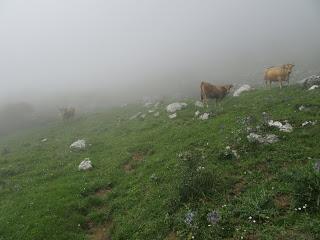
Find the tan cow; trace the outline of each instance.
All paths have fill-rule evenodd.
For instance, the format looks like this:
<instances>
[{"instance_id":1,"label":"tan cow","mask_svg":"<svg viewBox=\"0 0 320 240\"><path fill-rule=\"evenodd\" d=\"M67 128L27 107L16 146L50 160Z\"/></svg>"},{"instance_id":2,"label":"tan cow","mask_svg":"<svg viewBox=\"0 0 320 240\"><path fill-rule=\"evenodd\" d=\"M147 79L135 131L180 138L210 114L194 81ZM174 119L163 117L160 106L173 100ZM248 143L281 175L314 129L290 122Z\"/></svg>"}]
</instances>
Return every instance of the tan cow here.
<instances>
[{"instance_id":1,"label":"tan cow","mask_svg":"<svg viewBox=\"0 0 320 240\"><path fill-rule=\"evenodd\" d=\"M211 99L216 99L216 105L218 101L223 99L230 91L233 86L234 85L223 85L221 86L213 85L209 83L205 82L201 82L200 89L201 87L201 99L204 104L206 103L206 104L208 108L208 98Z\"/></svg>"},{"instance_id":2,"label":"tan cow","mask_svg":"<svg viewBox=\"0 0 320 240\"><path fill-rule=\"evenodd\" d=\"M66 108L59 108L59 110L61 114L63 120L67 120L72 119L75 115L75 108L73 107L68 108L64 107Z\"/></svg>"},{"instance_id":3,"label":"tan cow","mask_svg":"<svg viewBox=\"0 0 320 240\"><path fill-rule=\"evenodd\" d=\"M267 87L269 81L269 88L271 88L271 82L277 82L278 80L280 87L281 90L282 86L282 82L288 81L289 84L289 78L291 73L294 66L293 64L285 64L285 65L274 67L267 68L264 73L264 78L266 86Z\"/></svg>"}]
</instances>

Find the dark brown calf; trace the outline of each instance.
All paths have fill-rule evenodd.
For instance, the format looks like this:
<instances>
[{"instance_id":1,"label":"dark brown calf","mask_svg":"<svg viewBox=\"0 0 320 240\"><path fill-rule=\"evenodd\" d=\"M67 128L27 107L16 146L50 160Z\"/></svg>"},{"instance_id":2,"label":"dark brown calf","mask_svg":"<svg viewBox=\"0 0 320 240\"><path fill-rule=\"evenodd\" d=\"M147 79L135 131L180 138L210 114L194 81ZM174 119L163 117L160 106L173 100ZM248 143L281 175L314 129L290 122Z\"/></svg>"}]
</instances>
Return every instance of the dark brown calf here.
<instances>
[{"instance_id":1,"label":"dark brown calf","mask_svg":"<svg viewBox=\"0 0 320 240\"><path fill-rule=\"evenodd\" d=\"M204 104L206 103L206 104L208 108L208 99L216 99L216 105L218 101L223 99L230 91L233 86L234 85L225 85L221 86L213 85L209 83L205 82L201 82L200 89L201 87L201 99Z\"/></svg>"}]
</instances>

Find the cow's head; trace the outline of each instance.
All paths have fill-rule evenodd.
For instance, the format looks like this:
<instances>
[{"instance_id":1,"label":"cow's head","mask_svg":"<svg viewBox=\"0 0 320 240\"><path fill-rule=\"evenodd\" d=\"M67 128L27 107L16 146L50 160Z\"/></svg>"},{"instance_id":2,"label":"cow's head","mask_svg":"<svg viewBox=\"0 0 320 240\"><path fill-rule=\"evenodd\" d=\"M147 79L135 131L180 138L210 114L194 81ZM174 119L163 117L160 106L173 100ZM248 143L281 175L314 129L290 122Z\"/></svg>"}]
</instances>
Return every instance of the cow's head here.
<instances>
[{"instance_id":1,"label":"cow's head","mask_svg":"<svg viewBox=\"0 0 320 240\"><path fill-rule=\"evenodd\" d=\"M231 93L230 92L233 87L233 85L231 84L227 85L225 85L226 90L227 88L227 93Z\"/></svg>"},{"instance_id":2,"label":"cow's head","mask_svg":"<svg viewBox=\"0 0 320 240\"><path fill-rule=\"evenodd\" d=\"M293 64L288 64L284 65L284 66L288 73L289 75L291 73L293 68L295 65Z\"/></svg>"}]
</instances>

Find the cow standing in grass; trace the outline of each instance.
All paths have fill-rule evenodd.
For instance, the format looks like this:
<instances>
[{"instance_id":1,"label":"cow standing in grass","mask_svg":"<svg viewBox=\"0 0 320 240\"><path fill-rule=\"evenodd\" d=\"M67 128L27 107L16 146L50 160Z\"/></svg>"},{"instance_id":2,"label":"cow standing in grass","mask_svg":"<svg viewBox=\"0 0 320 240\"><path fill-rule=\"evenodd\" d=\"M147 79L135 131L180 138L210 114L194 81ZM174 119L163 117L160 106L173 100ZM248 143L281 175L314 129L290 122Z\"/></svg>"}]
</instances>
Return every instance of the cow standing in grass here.
<instances>
[{"instance_id":1,"label":"cow standing in grass","mask_svg":"<svg viewBox=\"0 0 320 240\"><path fill-rule=\"evenodd\" d=\"M269 81L269 88L271 88L271 82L279 82L280 88L281 90L282 86L282 83L287 81L289 84L289 78L291 73L294 66L293 64L285 64L285 65L274 67L267 68L264 73L264 78L266 86L267 87Z\"/></svg>"},{"instance_id":2,"label":"cow standing in grass","mask_svg":"<svg viewBox=\"0 0 320 240\"><path fill-rule=\"evenodd\" d=\"M74 118L75 114L75 108L73 107L69 107L71 108L60 108L59 110L61 114L63 120L68 120Z\"/></svg>"},{"instance_id":3,"label":"cow standing in grass","mask_svg":"<svg viewBox=\"0 0 320 240\"><path fill-rule=\"evenodd\" d=\"M216 101L216 106L218 101L223 99L230 91L232 89L233 85L223 85L221 86L213 85L209 83L205 82L201 82L200 88L201 90L201 98L202 102L208 106L208 99L215 99Z\"/></svg>"}]
</instances>

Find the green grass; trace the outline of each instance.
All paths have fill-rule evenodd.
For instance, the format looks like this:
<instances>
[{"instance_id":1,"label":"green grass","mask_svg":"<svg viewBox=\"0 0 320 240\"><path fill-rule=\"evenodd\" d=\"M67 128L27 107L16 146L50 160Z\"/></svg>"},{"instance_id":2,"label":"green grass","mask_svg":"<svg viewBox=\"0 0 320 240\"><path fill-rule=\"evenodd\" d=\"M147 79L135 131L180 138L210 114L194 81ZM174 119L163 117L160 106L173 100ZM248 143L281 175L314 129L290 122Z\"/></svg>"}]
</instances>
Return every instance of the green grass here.
<instances>
[{"instance_id":1,"label":"green grass","mask_svg":"<svg viewBox=\"0 0 320 240\"><path fill-rule=\"evenodd\" d=\"M320 195L320 175L314 171L313 166L320 154L320 122L313 126L300 127L304 121L320 119L320 96L318 90L306 91L297 87L288 87L283 89L261 90L245 93L238 98L228 97L217 107L212 103L208 110L215 115L205 122L194 118L195 107L192 99L186 100L189 104L187 108L178 112L178 118L170 120L163 104L159 107L160 118L149 113L145 119L127 120L138 111L148 112L146 108L135 105L111 110L107 112L81 116L70 122L54 122L5 137L0 138L0 150L6 147L10 152L0 155L0 240L37 239L100 239L104 234L106 239L168 239L206 239L290 239L320 239L320 210L317 202ZM253 144L247 141L247 127L254 128L260 125L259 133L273 133L279 136L280 141L270 145ZM288 120L294 127L293 133L284 133L264 125L262 112L266 112L273 120ZM83 137L90 146L83 152L70 152L69 145L74 141ZM94 166L91 171L83 172L78 171L78 165L86 157L90 158ZM209 225L207 214L215 209L221 217L218 223ZM237 159L225 151L227 145L239 153L241 158ZM192 223L187 225L184 218L189 211L195 213ZM310 107L302 112L297 109L302 105ZM48 138L47 142L41 142L41 138ZM205 169L197 170L201 166Z\"/></svg>"}]
</instances>

